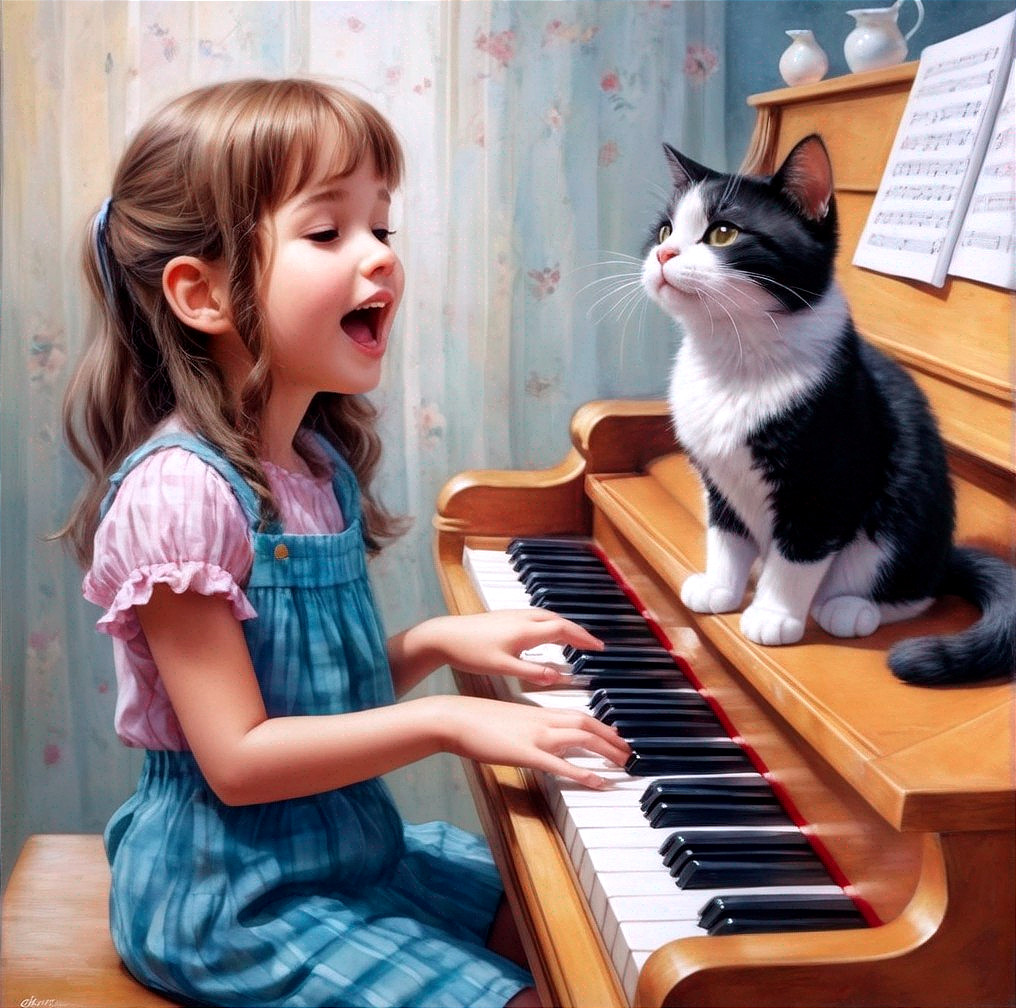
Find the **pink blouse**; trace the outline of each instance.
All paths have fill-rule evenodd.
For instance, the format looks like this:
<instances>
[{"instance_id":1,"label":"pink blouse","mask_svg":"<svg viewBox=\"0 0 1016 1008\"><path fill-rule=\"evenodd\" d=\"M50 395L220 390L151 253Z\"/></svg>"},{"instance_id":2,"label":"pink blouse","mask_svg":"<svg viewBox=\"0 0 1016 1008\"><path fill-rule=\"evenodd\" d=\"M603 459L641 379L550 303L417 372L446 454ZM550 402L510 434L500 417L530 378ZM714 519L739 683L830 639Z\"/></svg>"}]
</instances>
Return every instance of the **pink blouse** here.
<instances>
[{"instance_id":1,"label":"pink blouse","mask_svg":"<svg viewBox=\"0 0 1016 1008\"><path fill-rule=\"evenodd\" d=\"M244 620L258 615L242 590L254 558L245 514L224 477L185 448L164 448L145 459L127 475L96 534L93 561L83 583L84 597L105 610L96 628L112 636L118 688L114 726L121 741L132 747L183 751L189 749L164 689L134 610L149 601L154 584L168 583L176 593L190 591L227 598L237 619ZM342 531L344 521L328 474L318 477L301 474L264 462L265 471L279 509L284 530L292 534L320 534ZM174 423L163 429L180 429Z\"/></svg>"}]
</instances>

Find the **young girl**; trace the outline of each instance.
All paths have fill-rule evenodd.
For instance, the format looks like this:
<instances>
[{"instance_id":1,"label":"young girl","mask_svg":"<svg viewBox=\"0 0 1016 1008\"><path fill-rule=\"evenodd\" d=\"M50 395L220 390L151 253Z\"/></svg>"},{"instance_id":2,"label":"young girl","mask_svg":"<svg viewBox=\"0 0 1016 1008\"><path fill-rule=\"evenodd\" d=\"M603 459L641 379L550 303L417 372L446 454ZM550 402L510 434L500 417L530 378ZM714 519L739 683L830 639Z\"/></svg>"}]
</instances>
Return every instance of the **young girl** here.
<instances>
[{"instance_id":1,"label":"young girl","mask_svg":"<svg viewBox=\"0 0 1016 1008\"><path fill-rule=\"evenodd\" d=\"M110 821L105 838L112 871L111 929L118 951L136 978L176 999L219 1006L488 1006L536 1004L531 976L503 954L519 948L503 910L501 883L484 842L442 822L415 827L402 822L379 775L441 750L479 761L539 768L597 787L603 781L562 758L576 746L622 763L628 748L614 732L590 717L458 696L430 696L396 704L396 698L442 664L549 684L560 676L516 657L544 640L598 647L580 627L550 614L525 612L431 619L385 642L367 579L366 562L398 529L370 490L379 455L373 411L362 395L376 387L404 280L389 238L390 193L400 182L402 154L390 126L374 109L343 91L302 80L234 82L202 88L168 105L138 133L120 163L111 196L95 219L86 264L103 322L68 392L67 435L92 478L67 531L87 569L85 596L105 609L98 627L113 636L118 683L116 730L126 744L148 749L137 792Z\"/></svg>"}]
</instances>

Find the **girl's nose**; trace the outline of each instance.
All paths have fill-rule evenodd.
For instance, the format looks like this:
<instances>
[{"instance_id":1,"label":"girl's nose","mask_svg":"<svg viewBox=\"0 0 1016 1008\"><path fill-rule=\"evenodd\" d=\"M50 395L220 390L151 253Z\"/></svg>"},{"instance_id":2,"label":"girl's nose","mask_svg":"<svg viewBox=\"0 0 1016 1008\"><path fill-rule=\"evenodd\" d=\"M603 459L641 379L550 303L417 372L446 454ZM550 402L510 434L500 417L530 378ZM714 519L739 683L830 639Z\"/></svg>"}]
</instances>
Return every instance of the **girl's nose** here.
<instances>
[{"instance_id":1,"label":"girl's nose","mask_svg":"<svg viewBox=\"0 0 1016 1008\"><path fill-rule=\"evenodd\" d=\"M398 262L398 258L389 243L371 232L365 249L361 265L364 273L368 276L378 272L389 273L393 271Z\"/></svg>"},{"instance_id":2,"label":"girl's nose","mask_svg":"<svg viewBox=\"0 0 1016 1008\"><path fill-rule=\"evenodd\" d=\"M657 248L656 256L661 266L671 259L679 255L679 251L673 247L661 246Z\"/></svg>"}]
</instances>

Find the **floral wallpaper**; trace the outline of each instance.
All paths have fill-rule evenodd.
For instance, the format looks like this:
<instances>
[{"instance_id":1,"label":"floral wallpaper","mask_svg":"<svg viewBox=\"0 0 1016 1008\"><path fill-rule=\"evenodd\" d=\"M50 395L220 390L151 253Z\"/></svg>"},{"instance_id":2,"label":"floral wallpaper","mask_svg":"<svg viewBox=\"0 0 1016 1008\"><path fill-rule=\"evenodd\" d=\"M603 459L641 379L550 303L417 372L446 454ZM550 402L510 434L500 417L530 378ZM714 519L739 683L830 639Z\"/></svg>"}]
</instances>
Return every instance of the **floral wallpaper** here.
<instances>
[{"instance_id":1,"label":"floral wallpaper","mask_svg":"<svg viewBox=\"0 0 1016 1008\"><path fill-rule=\"evenodd\" d=\"M414 517L413 531L373 564L375 582L390 631L443 609L430 555L430 519L440 486L463 468L542 468L565 455L572 411L589 398L663 395L674 334L632 285L643 246L668 186L660 141L673 141L698 160L724 165L724 4L715 0L421 0L417 2L69 0L27 0L4 6L3 116L5 121L0 366L0 555L3 565L3 855L8 868L24 837L32 832L97 831L132 788L139 760L112 735L115 686L107 640L93 632L98 613L80 599L80 571L49 535L62 524L80 486L80 475L61 441L61 395L88 328L78 263L85 220L102 200L124 140L162 100L205 81L248 75L312 74L355 89L389 115L406 147L409 174L393 215L408 285L377 403L382 409L386 459L382 490L390 506ZM473 826L475 816L456 760L437 757L392 777L407 819L448 818ZM452 689L445 672L424 688Z\"/></svg>"}]
</instances>

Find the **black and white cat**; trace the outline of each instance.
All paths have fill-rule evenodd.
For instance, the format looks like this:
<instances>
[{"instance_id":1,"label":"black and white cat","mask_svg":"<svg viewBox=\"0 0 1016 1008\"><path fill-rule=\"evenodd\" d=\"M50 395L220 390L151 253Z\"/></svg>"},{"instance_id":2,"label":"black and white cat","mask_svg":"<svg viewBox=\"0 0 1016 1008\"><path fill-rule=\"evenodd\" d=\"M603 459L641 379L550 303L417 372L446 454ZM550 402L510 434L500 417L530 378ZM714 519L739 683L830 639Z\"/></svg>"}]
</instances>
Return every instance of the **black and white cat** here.
<instances>
[{"instance_id":1,"label":"black and white cat","mask_svg":"<svg viewBox=\"0 0 1016 1008\"><path fill-rule=\"evenodd\" d=\"M707 569L686 579L680 597L694 612L733 612L742 606L751 569L761 559L754 597L741 616L741 630L752 642L783 646L801 640L809 614L830 634L844 638L870 635L882 624L918 615L945 592L963 596L982 609L982 619L958 636L909 639L891 649L888 663L898 678L915 683L969 682L1013 673L1016 662L1016 570L993 556L953 545L954 503L943 444L924 396L904 370L859 337L833 275L838 229L830 159L819 136L802 139L773 177L727 175L708 170L666 145L675 190L643 264L642 282L650 297L681 324L682 332L668 398L677 435L703 479L708 501Z\"/></svg>"}]
</instances>

